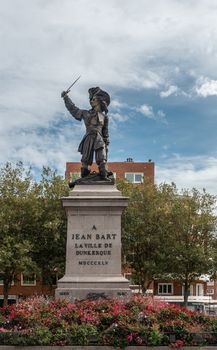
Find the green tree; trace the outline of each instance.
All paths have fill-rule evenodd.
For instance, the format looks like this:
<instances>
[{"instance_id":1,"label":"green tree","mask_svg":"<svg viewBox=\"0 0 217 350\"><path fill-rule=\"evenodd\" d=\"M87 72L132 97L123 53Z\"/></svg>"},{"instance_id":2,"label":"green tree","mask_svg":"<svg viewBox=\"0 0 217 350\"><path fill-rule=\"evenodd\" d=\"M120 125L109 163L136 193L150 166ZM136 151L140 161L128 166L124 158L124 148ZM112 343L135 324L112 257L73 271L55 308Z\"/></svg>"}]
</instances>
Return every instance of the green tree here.
<instances>
[{"instance_id":1,"label":"green tree","mask_svg":"<svg viewBox=\"0 0 217 350\"><path fill-rule=\"evenodd\" d=\"M66 181L54 171L49 168L43 168L41 177L38 183L37 210L35 223L33 229L34 233L31 237L31 241L34 247L32 254L33 259L36 263L41 272L43 283L47 284L51 286L53 282L53 276L63 273L65 262L66 234L66 218L61 202L61 197L68 195L68 187Z\"/></svg>"},{"instance_id":2,"label":"green tree","mask_svg":"<svg viewBox=\"0 0 217 350\"><path fill-rule=\"evenodd\" d=\"M19 241L15 239L9 235L6 235L1 243L0 254L0 264L1 276L3 280L3 293L4 297L3 306L7 305L8 301L9 290L18 273L21 272L36 270L34 263L29 255L31 251L31 244L27 241L23 240Z\"/></svg>"},{"instance_id":3,"label":"green tree","mask_svg":"<svg viewBox=\"0 0 217 350\"><path fill-rule=\"evenodd\" d=\"M168 230L170 223L170 207L174 194L174 185L165 185L158 186L148 181L141 185L137 186L122 182L119 183L119 188L123 194L129 197L129 203L123 214L122 231L122 235L123 253L125 257L127 265L133 269L133 279L140 285L144 293L149 287L155 275L165 270L165 265L169 249L167 242Z\"/></svg>"},{"instance_id":4,"label":"green tree","mask_svg":"<svg viewBox=\"0 0 217 350\"><path fill-rule=\"evenodd\" d=\"M137 186L120 182L119 187L123 194L129 196L129 204L123 215L123 252L126 258L126 263L133 269L135 281L141 285L143 293L148 288L152 280L159 276L181 281L184 286L184 301L186 306L190 283L201 275L210 272L213 251L212 247L215 240L216 216L212 213L215 206L215 197L208 194L204 191L201 193L195 189L188 191L183 190L179 192L175 185L162 184L158 186L146 181L143 185Z\"/></svg>"},{"instance_id":5,"label":"green tree","mask_svg":"<svg viewBox=\"0 0 217 350\"><path fill-rule=\"evenodd\" d=\"M204 191L200 192L195 189L190 190L182 190L178 195L174 197L174 202L171 208L171 220L169 240L170 250L170 255L168 261L167 270L171 275L173 279L178 280L184 285L184 305L187 306L190 284L201 275L204 274L210 273L212 268L213 255L213 251L212 247L216 240L215 234L216 226L216 216L214 215L214 211L216 203L216 198Z\"/></svg>"},{"instance_id":6,"label":"green tree","mask_svg":"<svg viewBox=\"0 0 217 350\"><path fill-rule=\"evenodd\" d=\"M66 220L64 211L61 205L61 197L68 193L66 181L48 168L44 168L39 182L33 181L30 169L26 171L21 162L14 166L8 163L0 169L0 203L1 207L0 216L0 272L4 285L4 304L7 304L8 294L11 283L18 273L23 272L36 272L42 276L43 282L52 285L53 280L53 276L63 272L65 261L66 227Z\"/></svg>"},{"instance_id":7,"label":"green tree","mask_svg":"<svg viewBox=\"0 0 217 350\"><path fill-rule=\"evenodd\" d=\"M0 214L0 239L1 243L0 248L0 271L4 285L4 305L6 305L8 300L8 294L11 284L17 273L21 272L27 269L29 270L35 267L31 257L32 244L28 238L29 229L33 218L29 209L33 205L35 197L35 187L29 171L25 171L22 162L13 167L9 162L0 170L0 205L1 209Z\"/></svg>"}]
</instances>

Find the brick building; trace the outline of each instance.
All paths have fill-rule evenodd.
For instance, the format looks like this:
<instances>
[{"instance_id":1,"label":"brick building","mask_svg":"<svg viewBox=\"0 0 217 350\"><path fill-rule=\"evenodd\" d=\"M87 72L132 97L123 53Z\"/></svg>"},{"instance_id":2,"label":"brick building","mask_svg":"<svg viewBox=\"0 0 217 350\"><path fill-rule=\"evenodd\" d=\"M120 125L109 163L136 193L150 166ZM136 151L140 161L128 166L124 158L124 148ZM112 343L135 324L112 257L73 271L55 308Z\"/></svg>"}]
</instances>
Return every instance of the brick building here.
<instances>
[{"instance_id":1,"label":"brick building","mask_svg":"<svg viewBox=\"0 0 217 350\"><path fill-rule=\"evenodd\" d=\"M48 295L53 296L54 294L54 287L56 287L56 281L54 281L54 286L51 286L43 285L41 279L35 274L25 274L21 273L16 276L9 291L9 299L8 297L9 304L14 303L26 298L27 297L35 295ZM3 281L1 278L1 274L0 276L0 308L3 304Z\"/></svg>"},{"instance_id":2,"label":"brick building","mask_svg":"<svg viewBox=\"0 0 217 350\"><path fill-rule=\"evenodd\" d=\"M134 162L132 158L127 158L126 162L108 162L108 170L113 172L115 178L125 179L133 183L142 183L145 178L148 178L154 181L154 163L150 160L147 162ZM81 163L79 162L66 162L66 171L65 176L68 181L73 181L80 177L80 173ZM92 171L98 171L98 168L96 164L93 164L91 168Z\"/></svg>"},{"instance_id":3,"label":"brick building","mask_svg":"<svg viewBox=\"0 0 217 350\"><path fill-rule=\"evenodd\" d=\"M210 280L207 282L206 295L213 299L217 300L217 281L215 280Z\"/></svg>"},{"instance_id":4,"label":"brick building","mask_svg":"<svg viewBox=\"0 0 217 350\"><path fill-rule=\"evenodd\" d=\"M183 304L184 300L184 287L182 283L175 281L168 280L162 279L164 280L154 280L153 288L153 293L156 298L171 303L179 304ZM189 292L188 303L188 307L193 310L203 311L207 311L207 310L210 305L211 300L209 296L207 296L207 290L208 276L199 276L201 277L191 283Z\"/></svg>"}]
</instances>

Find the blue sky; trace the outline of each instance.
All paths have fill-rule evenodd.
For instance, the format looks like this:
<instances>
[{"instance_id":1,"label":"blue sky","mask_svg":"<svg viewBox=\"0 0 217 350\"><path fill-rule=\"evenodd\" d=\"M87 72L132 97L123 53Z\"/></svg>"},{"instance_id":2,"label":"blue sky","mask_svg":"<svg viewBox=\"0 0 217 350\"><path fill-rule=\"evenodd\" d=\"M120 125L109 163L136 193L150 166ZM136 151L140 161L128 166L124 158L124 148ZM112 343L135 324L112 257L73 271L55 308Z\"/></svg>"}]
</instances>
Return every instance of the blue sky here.
<instances>
[{"instance_id":1,"label":"blue sky","mask_svg":"<svg viewBox=\"0 0 217 350\"><path fill-rule=\"evenodd\" d=\"M209 193L217 194L216 180L217 176L217 28L216 20L217 2L209 0L159 0L155 1L141 0L132 1L126 0L75 0L31 0L0 0L0 38L1 42L0 65L0 163L22 161L27 165L31 165L37 175L43 165L48 165L64 175L66 161L80 161L80 155L77 151L78 144L84 132L84 126L70 117L60 97L61 91L65 89L80 75L82 76L70 93L72 99L80 108L89 108L87 89L98 85L110 93L112 102L109 109L110 125L110 140L109 161L123 161L130 156L136 161L146 161L151 158L156 164L156 182L174 182L181 188L206 188Z\"/></svg>"}]
</instances>

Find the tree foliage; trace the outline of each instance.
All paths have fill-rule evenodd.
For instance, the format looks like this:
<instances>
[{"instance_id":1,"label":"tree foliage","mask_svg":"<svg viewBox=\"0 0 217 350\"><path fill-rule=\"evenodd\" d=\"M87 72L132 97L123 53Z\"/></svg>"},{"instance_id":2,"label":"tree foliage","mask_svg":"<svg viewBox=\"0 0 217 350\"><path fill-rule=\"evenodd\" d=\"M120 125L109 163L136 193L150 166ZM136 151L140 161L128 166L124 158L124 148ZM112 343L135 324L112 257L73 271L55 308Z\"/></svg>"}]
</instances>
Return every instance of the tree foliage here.
<instances>
[{"instance_id":1,"label":"tree foliage","mask_svg":"<svg viewBox=\"0 0 217 350\"><path fill-rule=\"evenodd\" d=\"M36 261L37 265L40 269L44 283L52 285L52 276L57 273L62 275L65 264L66 231L66 218L61 202L61 197L68 195L68 187L65 181L58 175L49 168L43 168L40 181L38 183L37 206L37 219L35 223L34 234L32 237L32 242L34 247L33 256L34 261Z\"/></svg>"},{"instance_id":2,"label":"tree foliage","mask_svg":"<svg viewBox=\"0 0 217 350\"><path fill-rule=\"evenodd\" d=\"M8 163L0 169L0 204L1 208L0 215L0 271L4 285L4 304L7 304L8 292L12 282L18 273L26 271L32 271L40 273L46 281L51 283L50 277L54 268L61 269L64 263L65 239L66 235L65 228L65 219L60 200L61 196L67 193L67 187L64 180L49 169L44 168L39 182L35 182L32 177L30 169L25 169L22 163L19 163L14 166Z\"/></svg>"},{"instance_id":3,"label":"tree foliage","mask_svg":"<svg viewBox=\"0 0 217 350\"><path fill-rule=\"evenodd\" d=\"M13 280L16 276L17 273L34 266L31 256L32 244L28 236L32 221L31 208L34 202L35 194L35 188L30 173L25 171L21 162L15 167L8 163L0 170L0 205L1 209L0 214L0 239L1 243L0 248L0 270L4 285L4 304L7 304L8 292Z\"/></svg>"},{"instance_id":4,"label":"tree foliage","mask_svg":"<svg viewBox=\"0 0 217 350\"><path fill-rule=\"evenodd\" d=\"M134 272L135 281L141 285L144 292L149 286L151 281L159 276L179 280L184 284L185 296L185 302L186 304L190 283L201 275L210 272L210 259L213 252L212 246L215 239L216 218L213 212L215 205L215 197L208 194L204 191L202 193L195 189L178 191L175 185L162 184L158 186L148 182L138 186L121 182L119 187L125 195L129 196L129 204L123 215L123 249L127 265L131 267Z\"/></svg>"},{"instance_id":5,"label":"tree foliage","mask_svg":"<svg viewBox=\"0 0 217 350\"><path fill-rule=\"evenodd\" d=\"M170 243L171 247L170 258L168 264L168 271L172 273L173 277L183 283L184 287L184 302L186 306L191 282L203 274L211 273L211 264L213 252L212 246L216 240L215 234L216 224L216 217L213 213L215 208L216 198L204 191L200 192L195 189L190 190L183 190L180 194L175 197L171 210Z\"/></svg>"},{"instance_id":6,"label":"tree foliage","mask_svg":"<svg viewBox=\"0 0 217 350\"><path fill-rule=\"evenodd\" d=\"M170 223L169 212L169 206L173 196L174 195L173 186L166 185L162 185L158 187L152 183L147 182L142 185L137 186L125 183L121 183L119 186L124 194L129 196L129 202L128 206L124 212L122 225L123 233L122 237L123 241L123 254L125 255L127 264L132 268L134 272L133 275L136 282L141 285L143 292L148 288L154 277L158 273L165 271L165 265L169 249L167 242L168 238L168 227Z\"/></svg>"}]
</instances>

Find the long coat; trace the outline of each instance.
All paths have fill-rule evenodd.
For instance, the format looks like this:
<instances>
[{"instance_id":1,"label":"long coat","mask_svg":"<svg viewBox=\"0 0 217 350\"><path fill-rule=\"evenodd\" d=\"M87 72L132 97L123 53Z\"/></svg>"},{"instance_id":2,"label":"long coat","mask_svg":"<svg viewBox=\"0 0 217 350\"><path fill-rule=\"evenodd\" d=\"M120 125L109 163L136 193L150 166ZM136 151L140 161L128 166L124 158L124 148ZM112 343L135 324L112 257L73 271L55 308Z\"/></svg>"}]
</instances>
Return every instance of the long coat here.
<instances>
[{"instance_id":1,"label":"long coat","mask_svg":"<svg viewBox=\"0 0 217 350\"><path fill-rule=\"evenodd\" d=\"M97 112L92 109L90 110L85 110L77 108L75 105L67 95L64 98L65 105L69 112L75 119L80 121L83 120L86 127L86 133L81 141L79 145L78 150L82 155L82 157L86 162L91 164L91 160L93 152L99 150L97 149L105 148L109 142L108 125L108 116L102 113Z\"/></svg>"}]
</instances>

